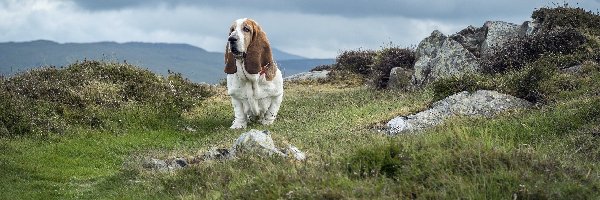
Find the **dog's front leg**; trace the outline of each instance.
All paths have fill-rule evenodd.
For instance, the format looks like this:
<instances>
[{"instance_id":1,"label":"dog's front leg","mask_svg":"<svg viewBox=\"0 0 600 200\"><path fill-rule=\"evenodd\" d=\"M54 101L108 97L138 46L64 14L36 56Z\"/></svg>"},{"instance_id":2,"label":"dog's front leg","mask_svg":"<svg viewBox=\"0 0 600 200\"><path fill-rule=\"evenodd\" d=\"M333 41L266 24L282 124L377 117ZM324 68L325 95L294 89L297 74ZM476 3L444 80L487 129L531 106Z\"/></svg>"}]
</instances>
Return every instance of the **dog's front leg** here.
<instances>
[{"instance_id":1,"label":"dog's front leg","mask_svg":"<svg viewBox=\"0 0 600 200\"><path fill-rule=\"evenodd\" d=\"M273 123L277 116L281 103L283 99L283 94L280 94L280 95L273 97L269 97L272 98L269 106L267 111L266 111L262 117L261 123L264 125L270 125Z\"/></svg>"},{"instance_id":2,"label":"dog's front leg","mask_svg":"<svg viewBox=\"0 0 600 200\"><path fill-rule=\"evenodd\" d=\"M258 99L260 95L260 90L258 85L259 75L257 74L252 74L248 76L248 78L250 82L246 84L246 88L248 100L249 105L252 112L253 116L261 116Z\"/></svg>"},{"instance_id":3,"label":"dog's front leg","mask_svg":"<svg viewBox=\"0 0 600 200\"><path fill-rule=\"evenodd\" d=\"M231 98L233 107L234 109L234 116L235 118L232 124L231 129L242 129L246 128L247 124L247 118L243 104L242 100L241 100L235 98Z\"/></svg>"}]
</instances>

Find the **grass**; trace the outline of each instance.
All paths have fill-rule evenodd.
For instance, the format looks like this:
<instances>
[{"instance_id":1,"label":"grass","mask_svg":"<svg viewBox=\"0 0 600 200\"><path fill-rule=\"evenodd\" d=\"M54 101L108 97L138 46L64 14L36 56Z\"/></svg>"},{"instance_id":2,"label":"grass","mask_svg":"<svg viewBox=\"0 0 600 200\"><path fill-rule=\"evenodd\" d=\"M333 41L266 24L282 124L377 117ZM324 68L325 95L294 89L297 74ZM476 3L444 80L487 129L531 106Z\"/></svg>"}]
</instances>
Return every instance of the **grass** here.
<instances>
[{"instance_id":1,"label":"grass","mask_svg":"<svg viewBox=\"0 0 600 200\"><path fill-rule=\"evenodd\" d=\"M308 160L300 162L277 157L244 157L228 161L208 161L171 173L156 173L141 168L142 160L150 157L163 159L178 156L195 156L213 147L228 147L244 131L228 129L233 118L231 104L223 86L212 88L189 82L175 73L165 79L130 65L89 61L75 64L67 69L44 69L1 81L0 88L0 183L0 199L344 199L597 199L600 195L600 91L599 41L595 14L574 10L562 12L560 7L554 10L543 10L534 15L545 19L544 28L573 23L560 15L587 16L594 15L591 21L578 29L586 38L586 42L569 54L548 53L504 73L463 77L440 81L423 90L406 92L374 89L363 85L362 74L338 74L338 80L286 83L285 96L278 118L273 126L250 124L249 128L270 130L279 147L288 142L307 152ZM493 118L453 117L442 125L419 133L389 137L374 130L397 115L407 115L425 109L434 101L461 90L492 89L534 101L536 106L530 109L505 113ZM372 62L369 51L358 50L358 57L347 57L363 62ZM564 72L560 69L579 63L582 67L581 72ZM364 66L352 66L360 73Z\"/></svg>"},{"instance_id":2,"label":"grass","mask_svg":"<svg viewBox=\"0 0 600 200\"><path fill-rule=\"evenodd\" d=\"M325 198L329 199L348 198L447 198L506 199L515 196L526 198L591 198L600 194L599 148L589 140L599 141L591 130L598 130L600 98L591 94L580 98L567 98L555 104L532 110L506 114L495 119L455 118L442 126L416 135L408 135L390 138L371 130L374 125L398 115L411 113L425 108L431 101L433 94L429 92L404 93L389 91L375 91L360 86L347 88L334 85L291 84L286 86L286 94L279 118L273 126L267 127L253 123L250 128L271 130L275 140L296 145L310 156L304 163L277 158L246 157L226 162L208 161L174 173L152 173L141 168L140 160L148 156L163 158L178 155L193 155L213 147L228 147L243 131L228 129L232 117L229 99L223 89L184 115L183 119L165 120L153 119L152 114L142 108L127 108L113 115L123 121L122 127L115 125L109 129L94 129L84 126L70 128L67 134L42 139L24 136L0 138L0 147L4 153L0 156L0 198L88 199L197 198L257 198L262 199L285 198L300 199ZM193 127L197 132L182 131L183 126ZM146 119L137 119L147 113Z\"/></svg>"}]
</instances>

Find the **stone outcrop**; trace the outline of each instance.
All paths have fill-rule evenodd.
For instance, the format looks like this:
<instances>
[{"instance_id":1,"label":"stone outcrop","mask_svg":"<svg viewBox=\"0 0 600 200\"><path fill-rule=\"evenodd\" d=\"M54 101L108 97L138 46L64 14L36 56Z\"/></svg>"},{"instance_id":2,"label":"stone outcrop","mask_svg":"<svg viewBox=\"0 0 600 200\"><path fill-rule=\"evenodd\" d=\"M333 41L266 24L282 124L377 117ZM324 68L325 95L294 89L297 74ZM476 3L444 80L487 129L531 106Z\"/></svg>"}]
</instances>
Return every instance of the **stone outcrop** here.
<instances>
[{"instance_id":1,"label":"stone outcrop","mask_svg":"<svg viewBox=\"0 0 600 200\"><path fill-rule=\"evenodd\" d=\"M478 28L470 26L450 36L447 36L436 30L431 33L431 35L420 42L416 50L416 61L414 67L414 73L411 79L411 85L414 87L420 87L441 78L453 77L473 73L480 73L480 60L494 54L502 46L513 39L523 36L528 36L534 34L536 30L536 23L532 22L526 22L520 25L499 21L488 21L482 27Z\"/></svg>"},{"instance_id":2,"label":"stone outcrop","mask_svg":"<svg viewBox=\"0 0 600 200\"><path fill-rule=\"evenodd\" d=\"M297 74L292 75L284 78L285 81L303 81L316 80L323 79L327 78L330 71L328 70L323 70L321 71L317 71L305 72Z\"/></svg>"},{"instance_id":3,"label":"stone outcrop","mask_svg":"<svg viewBox=\"0 0 600 200\"><path fill-rule=\"evenodd\" d=\"M414 72L414 70L401 67L395 67L391 69L391 70L388 82L388 84L387 88L404 90L410 88L411 78L411 77Z\"/></svg>"},{"instance_id":4,"label":"stone outcrop","mask_svg":"<svg viewBox=\"0 0 600 200\"><path fill-rule=\"evenodd\" d=\"M422 41L417 48L416 53L416 60L414 67L415 72L414 73L411 81L413 86L421 86L441 78L457 76L461 76L470 73L478 72L480 67L476 57L468 50L455 40L446 36L440 32L436 30L428 37Z\"/></svg>"},{"instance_id":5,"label":"stone outcrop","mask_svg":"<svg viewBox=\"0 0 600 200\"><path fill-rule=\"evenodd\" d=\"M276 147L271 137L271 133L268 131L261 131L253 129L240 135L230 148L212 148L205 152L190 159L179 157L172 159L163 160L154 158L150 158L143 161L142 167L149 170L161 172L168 172L183 168L192 165L211 160L225 160L234 159L240 156L279 156L288 158L299 161L302 161L306 159L306 154L294 146L289 144L285 147L279 148Z\"/></svg>"},{"instance_id":6,"label":"stone outcrop","mask_svg":"<svg viewBox=\"0 0 600 200\"><path fill-rule=\"evenodd\" d=\"M410 133L439 125L452 116L465 116L490 117L496 114L509 110L530 107L532 104L528 101L494 91L483 90L479 90L472 93L465 91L453 95L434 103L430 109L414 114L406 116L399 116L393 119L386 124L386 130L388 135L395 135L403 133Z\"/></svg>"}]
</instances>

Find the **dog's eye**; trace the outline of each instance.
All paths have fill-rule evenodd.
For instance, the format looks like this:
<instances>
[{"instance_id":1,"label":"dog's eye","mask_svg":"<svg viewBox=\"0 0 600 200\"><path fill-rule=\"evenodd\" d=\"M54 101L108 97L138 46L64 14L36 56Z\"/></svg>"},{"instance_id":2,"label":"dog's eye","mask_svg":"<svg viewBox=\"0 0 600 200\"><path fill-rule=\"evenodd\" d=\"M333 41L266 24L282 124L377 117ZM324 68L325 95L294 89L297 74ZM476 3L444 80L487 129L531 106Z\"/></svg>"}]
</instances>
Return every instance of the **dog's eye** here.
<instances>
[{"instance_id":1,"label":"dog's eye","mask_svg":"<svg viewBox=\"0 0 600 200\"><path fill-rule=\"evenodd\" d=\"M233 32L234 30L233 26L231 29L230 27L230 32Z\"/></svg>"},{"instance_id":2,"label":"dog's eye","mask_svg":"<svg viewBox=\"0 0 600 200\"><path fill-rule=\"evenodd\" d=\"M244 26L243 31L248 32L250 32L250 29L247 27L245 27Z\"/></svg>"}]
</instances>

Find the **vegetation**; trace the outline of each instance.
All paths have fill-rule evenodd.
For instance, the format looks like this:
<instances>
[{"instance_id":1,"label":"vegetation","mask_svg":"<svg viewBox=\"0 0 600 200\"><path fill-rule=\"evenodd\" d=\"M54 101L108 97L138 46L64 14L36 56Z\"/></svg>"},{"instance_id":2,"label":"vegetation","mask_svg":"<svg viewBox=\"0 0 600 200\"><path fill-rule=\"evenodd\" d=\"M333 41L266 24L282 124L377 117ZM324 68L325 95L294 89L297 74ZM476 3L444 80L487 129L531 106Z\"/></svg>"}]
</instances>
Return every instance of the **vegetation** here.
<instances>
[{"instance_id":1,"label":"vegetation","mask_svg":"<svg viewBox=\"0 0 600 200\"><path fill-rule=\"evenodd\" d=\"M172 118L177 117L184 111L197 106L201 100L214 94L209 86L192 83L179 74L171 73L165 79L149 71L128 64L110 63L104 63L96 61L83 61L71 65L63 69L52 68L43 68L32 70L2 81L0 85L0 96L3 100L0 104L0 129L4 134L17 135L43 135L64 133L68 126L81 126L91 128L110 128L112 123L118 123L118 119L113 119L113 112L118 112L130 109L148 109L148 117L153 116L157 118Z\"/></svg>"},{"instance_id":2,"label":"vegetation","mask_svg":"<svg viewBox=\"0 0 600 200\"><path fill-rule=\"evenodd\" d=\"M295 145L308 154L308 160L301 162L275 157L243 157L228 161L207 161L170 173L151 172L141 167L141 160L152 157L194 156L213 147L228 147L243 131L228 129L233 117L230 102L223 86L212 89L186 81L176 74L163 78L130 65L87 61L61 69L48 68L24 73L2 81L0 111L0 199L279 199L531 199L594 199L600 194L600 87L599 40L595 27L574 28L584 36L586 41L570 52L549 52L526 61L519 67L509 67L500 72L454 78L434 83L424 90L407 92L383 90L331 81L318 83L285 84L286 95L278 118L273 126L250 124L249 128L270 130L275 140ZM483 88L492 89L526 98L539 104L536 108L504 114L494 118L454 117L444 124L421 133L391 137L378 133L372 128L398 115L405 115L422 110L434 101L458 90L474 90ZM348 70L373 72L381 52L357 53L357 58L340 57L347 59L373 62L369 68ZM582 65L580 70L570 72L559 69L577 62ZM343 68L338 61L333 70Z\"/></svg>"},{"instance_id":3,"label":"vegetation","mask_svg":"<svg viewBox=\"0 0 600 200\"><path fill-rule=\"evenodd\" d=\"M371 86L378 89L383 89L387 88L390 73L392 68L397 67L412 69L416 60L414 49L408 48L401 48L390 44L378 51L360 49L343 51L336 59L336 63L331 66L318 66L312 70L317 71L324 69L331 69L329 82L338 82L341 80L356 79L360 79L359 83L367 83Z\"/></svg>"}]
</instances>

